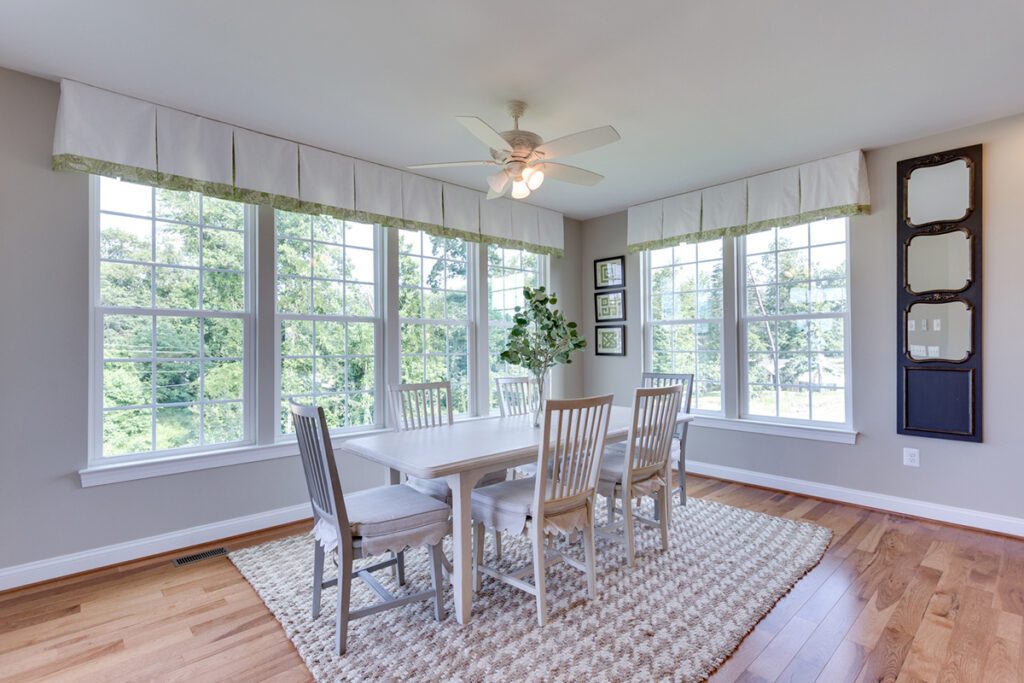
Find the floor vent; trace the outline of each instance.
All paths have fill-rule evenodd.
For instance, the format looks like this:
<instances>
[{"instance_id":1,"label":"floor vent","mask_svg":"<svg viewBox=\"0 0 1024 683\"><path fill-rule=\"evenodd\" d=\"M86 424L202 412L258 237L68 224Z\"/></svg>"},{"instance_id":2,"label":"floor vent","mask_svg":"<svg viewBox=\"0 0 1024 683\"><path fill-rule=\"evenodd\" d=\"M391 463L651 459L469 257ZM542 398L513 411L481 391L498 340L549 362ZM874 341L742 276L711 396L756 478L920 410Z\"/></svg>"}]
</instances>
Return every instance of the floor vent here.
<instances>
[{"instance_id":1,"label":"floor vent","mask_svg":"<svg viewBox=\"0 0 1024 683\"><path fill-rule=\"evenodd\" d=\"M185 566L202 560L227 554L226 548L222 547L212 549L194 554L183 556L173 560L174 566Z\"/></svg>"}]
</instances>

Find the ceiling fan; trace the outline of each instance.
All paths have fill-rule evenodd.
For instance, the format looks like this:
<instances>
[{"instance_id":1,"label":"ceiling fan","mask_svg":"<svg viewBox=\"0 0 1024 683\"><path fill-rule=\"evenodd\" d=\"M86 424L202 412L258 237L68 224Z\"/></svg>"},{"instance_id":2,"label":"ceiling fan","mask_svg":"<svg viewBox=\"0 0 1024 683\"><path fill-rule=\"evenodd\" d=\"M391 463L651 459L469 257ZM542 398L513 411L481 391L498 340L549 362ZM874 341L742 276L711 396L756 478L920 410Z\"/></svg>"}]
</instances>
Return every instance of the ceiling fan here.
<instances>
[{"instance_id":1,"label":"ceiling fan","mask_svg":"<svg viewBox=\"0 0 1024 683\"><path fill-rule=\"evenodd\" d=\"M469 166L498 166L502 169L487 178L489 187L488 198L493 199L511 192L513 198L522 199L541 186L545 178L587 186L595 185L603 179L602 175L576 167L551 161L554 159L590 150L619 140L621 135L611 126L603 126L565 136L546 142L536 133L519 128L519 120L527 109L523 101L511 101L509 105L509 112L514 121L513 129L500 133L476 116L457 116L457 120L470 132L490 148L491 159L412 165L409 169L447 168Z\"/></svg>"}]
</instances>

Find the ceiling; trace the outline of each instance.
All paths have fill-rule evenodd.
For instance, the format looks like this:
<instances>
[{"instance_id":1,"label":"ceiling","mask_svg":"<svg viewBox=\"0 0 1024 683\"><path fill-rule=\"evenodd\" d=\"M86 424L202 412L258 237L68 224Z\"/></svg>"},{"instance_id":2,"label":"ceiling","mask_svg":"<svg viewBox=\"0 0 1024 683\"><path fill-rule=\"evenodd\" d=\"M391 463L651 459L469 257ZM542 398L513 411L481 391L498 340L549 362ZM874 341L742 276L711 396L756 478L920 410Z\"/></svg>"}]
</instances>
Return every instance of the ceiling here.
<instances>
[{"instance_id":1,"label":"ceiling","mask_svg":"<svg viewBox=\"0 0 1024 683\"><path fill-rule=\"evenodd\" d=\"M607 147L563 159L607 176L598 187L577 187L549 181L529 201L581 220L614 212L636 203L856 148L873 148L1024 111L1024 38L1024 3L1017 0L827 0L749 1L560 0L395 2L241 0L149 2L134 0L0 0L0 65L50 78L66 77L269 133L393 166L486 157L486 150L455 121L455 115L477 114L500 130L511 127L504 110L507 99L523 99L531 105L521 125L549 139L599 125L613 124L624 139ZM484 190L487 168L430 171L427 175Z\"/></svg>"}]
</instances>

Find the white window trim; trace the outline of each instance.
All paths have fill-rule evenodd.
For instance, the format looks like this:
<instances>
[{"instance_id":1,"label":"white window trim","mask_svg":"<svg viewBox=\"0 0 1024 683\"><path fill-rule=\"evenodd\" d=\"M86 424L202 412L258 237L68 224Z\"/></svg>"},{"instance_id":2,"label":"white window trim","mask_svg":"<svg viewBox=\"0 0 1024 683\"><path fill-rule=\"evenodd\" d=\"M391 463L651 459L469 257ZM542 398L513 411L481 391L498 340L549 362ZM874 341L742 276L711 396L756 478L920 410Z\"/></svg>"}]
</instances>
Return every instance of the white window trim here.
<instances>
[{"instance_id":1,"label":"white window trim","mask_svg":"<svg viewBox=\"0 0 1024 683\"><path fill-rule=\"evenodd\" d=\"M693 411L695 416L692 426L853 445L859 433L854 427L852 374L852 314L851 285L853 273L850 263L849 221L847 221L846 246L847 277L846 282L847 309L843 315L844 329L846 423L838 423L755 416L745 416L745 355L742 336L743 319L740 312L743 301L737 284L745 275L742 263L742 247L734 236L723 239L723 273L722 412ZM642 274L641 301L642 366L645 371L650 371L653 353L652 343L654 323L651 312L650 269L650 254L645 250L641 255L641 270Z\"/></svg>"}]
</instances>

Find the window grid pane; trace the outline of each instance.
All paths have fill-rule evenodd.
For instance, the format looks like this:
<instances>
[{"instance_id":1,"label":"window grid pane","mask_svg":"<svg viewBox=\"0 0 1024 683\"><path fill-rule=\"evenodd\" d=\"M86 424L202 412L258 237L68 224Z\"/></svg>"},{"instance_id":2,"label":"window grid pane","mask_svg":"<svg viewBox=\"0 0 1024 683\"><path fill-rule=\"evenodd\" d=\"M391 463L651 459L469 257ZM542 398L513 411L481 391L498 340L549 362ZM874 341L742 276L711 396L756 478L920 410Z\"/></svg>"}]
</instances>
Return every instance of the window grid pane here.
<instances>
[{"instance_id":1,"label":"window grid pane","mask_svg":"<svg viewBox=\"0 0 1024 683\"><path fill-rule=\"evenodd\" d=\"M452 387L454 413L460 415L469 413L469 347L468 244L460 239L439 237L420 232L399 230L399 317L401 341L400 368L400 382L405 383L449 381Z\"/></svg>"},{"instance_id":2,"label":"window grid pane","mask_svg":"<svg viewBox=\"0 0 1024 683\"><path fill-rule=\"evenodd\" d=\"M536 287L540 285L540 256L523 250L506 248L495 245L487 245L488 314L489 392L489 404L492 411L499 408L497 393L493 381L495 377L524 376L529 374L525 368L508 364L500 359L500 353L504 350L507 340L507 330L511 328L516 307L524 304L523 287Z\"/></svg>"},{"instance_id":3,"label":"window grid pane","mask_svg":"<svg viewBox=\"0 0 1024 683\"><path fill-rule=\"evenodd\" d=\"M772 230L744 237L744 305L741 315L745 343L746 411L749 416L820 422L843 423L847 421L845 390L845 328L847 321L846 219L833 219Z\"/></svg>"},{"instance_id":4,"label":"window grid pane","mask_svg":"<svg viewBox=\"0 0 1024 683\"><path fill-rule=\"evenodd\" d=\"M723 271L723 241L719 239L699 244L684 244L650 252L651 332L651 370L655 372L676 373L692 373L694 377L693 409L700 412L722 413L722 389Z\"/></svg>"},{"instance_id":5,"label":"window grid pane","mask_svg":"<svg viewBox=\"0 0 1024 683\"><path fill-rule=\"evenodd\" d=\"M101 369L102 417L101 456L110 457L238 444L245 440L247 375L244 352L247 323L246 248L248 228L243 204L203 197L200 193L175 191L101 178L99 182L99 302L102 349Z\"/></svg>"},{"instance_id":6,"label":"window grid pane","mask_svg":"<svg viewBox=\"0 0 1024 683\"><path fill-rule=\"evenodd\" d=\"M376 361L378 317L376 280L375 226L322 216L275 210L275 228L277 240L277 309L278 315L280 410L279 430L283 435L294 432L288 407L289 401L323 407L329 429L340 430L369 426L377 422Z\"/></svg>"}]
</instances>

